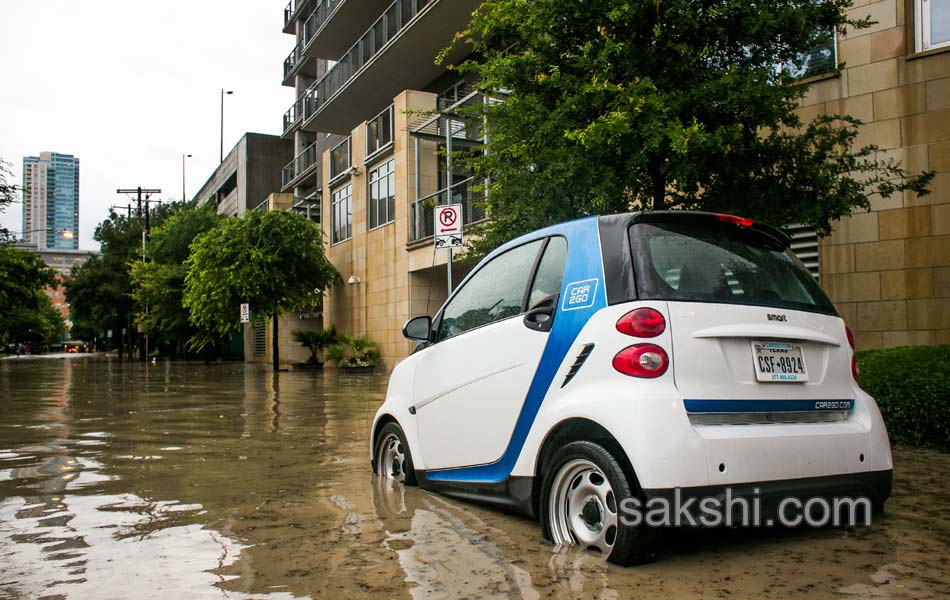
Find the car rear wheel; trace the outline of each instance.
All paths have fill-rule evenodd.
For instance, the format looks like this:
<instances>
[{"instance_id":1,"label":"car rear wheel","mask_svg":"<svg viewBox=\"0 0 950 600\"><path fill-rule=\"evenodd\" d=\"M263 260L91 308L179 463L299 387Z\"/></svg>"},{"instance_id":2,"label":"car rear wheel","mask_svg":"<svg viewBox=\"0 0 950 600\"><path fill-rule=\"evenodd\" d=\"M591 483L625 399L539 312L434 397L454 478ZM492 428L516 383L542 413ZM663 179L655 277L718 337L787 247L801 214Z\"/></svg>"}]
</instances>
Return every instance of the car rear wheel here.
<instances>
[{"instance_id":1,"label":"car rear wheel","mask_svg":"<svg viewBox=\"0 0 950 600\"><path fill-rule=\"evenodd\" d=\"M614 455L598 443L577 440L559 449L548 464L542 488L541 516L545 534L557 545L577 545L600 552L611 562L621 565L642 564L656 559L654 532L643 526L625 525L620 509L624 500L635 497L635 483L630 481Z\"/></svg>"},{"instance_id":2,"label":"car rear wheel","mask_svg":"<svg viewBox=\"0 0 950 600\"><path fill-rule=\"evenodd\" d=\"M411 455L401 427L396 422L390 422L383 427L378 435L374 454L375 458L376 472L378 476L395 481L402 482L408 485L416 485L416 480Z\"/></svg>"}]
</instances>

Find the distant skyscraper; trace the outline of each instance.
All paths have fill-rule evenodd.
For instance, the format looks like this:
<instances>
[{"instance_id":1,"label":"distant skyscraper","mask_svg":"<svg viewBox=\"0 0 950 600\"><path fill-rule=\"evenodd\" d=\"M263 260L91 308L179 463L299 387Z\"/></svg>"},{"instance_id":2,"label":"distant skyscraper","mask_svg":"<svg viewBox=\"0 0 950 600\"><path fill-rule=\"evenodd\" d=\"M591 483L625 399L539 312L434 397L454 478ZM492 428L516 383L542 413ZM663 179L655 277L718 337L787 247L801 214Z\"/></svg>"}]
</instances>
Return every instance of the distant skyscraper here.
<instances>
[{"instance_id":1,"label":"distant skyscraper","mask_svg":"<svg viewBox=\"0 0 950 600\"><path fill-rule=\"evenodd\" d=\"M43 152L37 157L23 157L23 241L42 249L78 249L79 203L79 159L71 155Z\"/></svg>"}]
</instances>

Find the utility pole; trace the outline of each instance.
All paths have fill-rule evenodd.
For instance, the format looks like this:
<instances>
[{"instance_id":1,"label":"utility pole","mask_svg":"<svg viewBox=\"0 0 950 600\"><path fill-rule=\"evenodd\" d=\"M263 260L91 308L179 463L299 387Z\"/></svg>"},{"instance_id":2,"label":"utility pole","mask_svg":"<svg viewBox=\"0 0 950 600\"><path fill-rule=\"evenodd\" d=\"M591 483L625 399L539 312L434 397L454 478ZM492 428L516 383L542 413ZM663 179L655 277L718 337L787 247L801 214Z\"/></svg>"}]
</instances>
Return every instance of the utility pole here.
<instances>
[{"instance_id":1,"label":"utility pole","mask_svg":"<svg viewBox=\"0 0 950 600\"><path fill-rule=\"evenodd\" d=\"M161 193L161 189L143 188L140 186L130 189L117 189L116 192L123 194L135 194L137 201L137 214L140 219L143 218L143 201L145 210L144 215L142 239L142 258L143 262L147 262L147 245L149 234L149 213L148 206L150 195ZM129 340L129 359L132 360L132 351L131 312L128 316ZM142 361L147 363L149 350L148 346L149 340L147 333L144 337L144 353L142 356ZM148 312L148 305L146 300L146 315Z\"/></svg>"}]
</instances>

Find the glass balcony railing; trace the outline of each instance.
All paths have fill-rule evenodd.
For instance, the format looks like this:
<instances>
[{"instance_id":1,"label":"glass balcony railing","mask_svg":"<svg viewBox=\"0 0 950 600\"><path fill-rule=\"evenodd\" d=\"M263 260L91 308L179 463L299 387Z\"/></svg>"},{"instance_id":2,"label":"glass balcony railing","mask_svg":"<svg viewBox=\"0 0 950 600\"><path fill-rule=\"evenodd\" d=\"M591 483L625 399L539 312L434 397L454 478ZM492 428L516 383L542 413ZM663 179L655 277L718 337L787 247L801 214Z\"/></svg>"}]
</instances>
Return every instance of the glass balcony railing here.
<instances>
[{"instance_id":1,"label":"glass balcony railing","mask_svg":"<svg viewBox=\"0 0 950 600\"><path fill-rule=\"evenodd\" d=\"M304 46L308 45L310 42L322 28L329 16L333 13L337 6L347 0L320 0L318 5L314 9L313 13L308 18L304 24L303 33L303 42Z\"/></svg>"},{"instance_id":2,"label":"glass balcony railing","mask_svg":"<svg viewBox=\"0 0 950 600\"><path fill-rule=\"evenodd\" d=\"M305 121L318 112L324 103L343 87L359 70L377 54L383 51L398 33L403 30L422 9L435 0L395 0L360 38L339 60L336 64L311 86L305 92Z\"/></svg>"},{"instance_id":3,"label":"glass balcony railing","mask_svg":"<svg viewBox=\"0 0 950 600\"><path fill-rule=\"evenodd\" d=\"M295 1L291 0L285 8L284 11L284 26L286 26L293 18L295 14L295 9L294 2Z\"/></svg>"},{"instance_id":4,"label":"glass balcony railing","mask_svg":"<svg viewBox=\"0 0 950 600\"><path fill-rule=\"evenodd\" d=\"M293 127L303 116L303 109L304 97L302 94L284 115L283 120L283 133L287 134Z\"/></svg>"},{"instance_id":5,"label":"glass balcony railing","mask_svg":"<svg viewBox=\"0 0 950 600\"><path fill-rule=\"evenodd\" d=\"M483 221L486 217L483 204L484 198L484 190L480 188L485 181L469 178L455 184L450 188L445 188L427 196L418 199L410 204L410 241L418 241L434 235L434 208L439 205L456 204L462 204L463 224L467 225Z\"/></svg>"},{"instance_id":6,"label":"glass balcony railing","mask_svg":"<svg viewBox=\"0 0 950 600\"><path fill-rule=\"evenodd\" d=\"M286 78L303 58L303 43L298 43L284 62L284 78Z\"/></svg>"},{"instance_id":7,"label":"glass balcony railing","mask_svg":"<svg viewBox=\"0 0 950 600\"><path fill-rule=\"evenodd\" d=\"M316 150L316 144L314 143L306 148L282 169L282 186L285 187L301 177L316 166L317 155Z\"/></svg>"}]
</instances>

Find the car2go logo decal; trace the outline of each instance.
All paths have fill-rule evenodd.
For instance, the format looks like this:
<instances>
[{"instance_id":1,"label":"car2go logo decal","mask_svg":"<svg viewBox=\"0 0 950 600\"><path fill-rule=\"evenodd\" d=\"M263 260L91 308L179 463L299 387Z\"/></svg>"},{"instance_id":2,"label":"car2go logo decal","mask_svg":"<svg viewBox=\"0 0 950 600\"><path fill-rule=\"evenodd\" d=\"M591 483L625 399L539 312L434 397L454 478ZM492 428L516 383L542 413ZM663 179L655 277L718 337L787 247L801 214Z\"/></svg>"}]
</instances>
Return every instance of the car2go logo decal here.
<instances>
[{"instance_id":1,"label":"car2go logo decal","mask_svg":"<svg viewBox=\"0 0 950 600\"><path fill-rule=\"evenodd\" d=\"M561 310L565 311L590 308L594 305L599 279L587 279L581 281L569 283L565 286L564 297Z\"/></svg>"}]
</instances>

